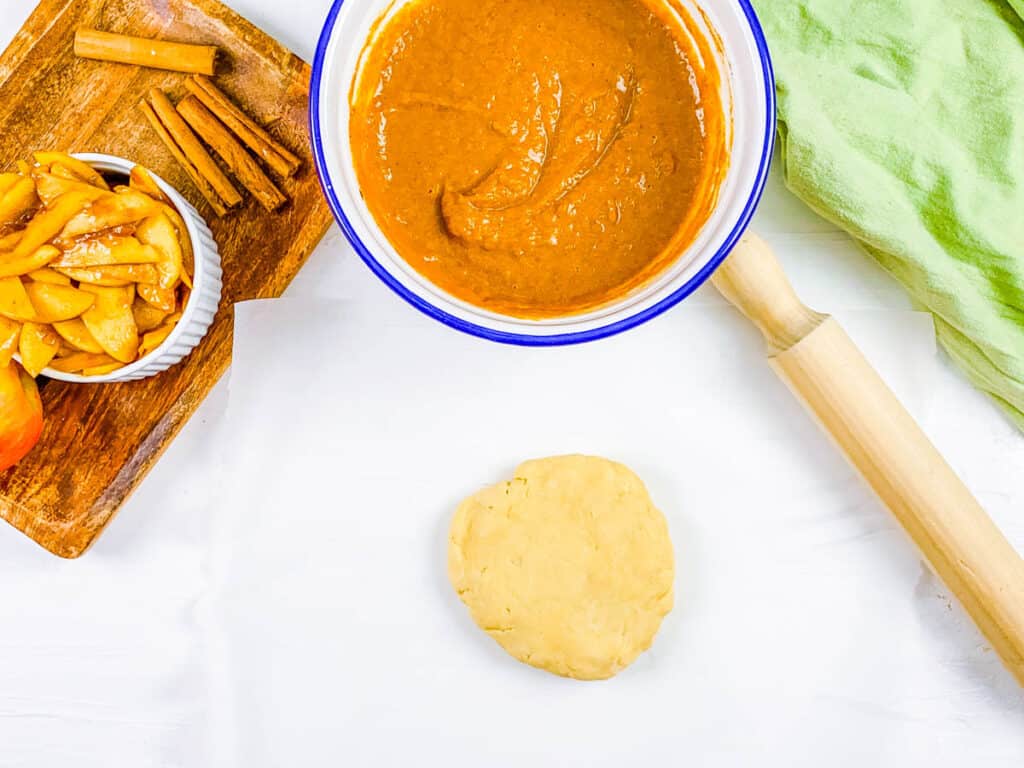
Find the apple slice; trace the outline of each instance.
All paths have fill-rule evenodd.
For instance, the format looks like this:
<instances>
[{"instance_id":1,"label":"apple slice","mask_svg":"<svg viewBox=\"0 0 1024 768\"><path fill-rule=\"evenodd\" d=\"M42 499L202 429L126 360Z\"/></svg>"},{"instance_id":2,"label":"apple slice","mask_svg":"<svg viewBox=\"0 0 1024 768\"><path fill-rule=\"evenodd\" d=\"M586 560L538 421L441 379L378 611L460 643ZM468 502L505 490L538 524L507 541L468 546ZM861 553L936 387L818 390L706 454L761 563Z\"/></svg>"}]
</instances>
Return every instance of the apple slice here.
<instances>
[{"instance_id":1,"label":"apple slice","mask_svg":"<svg viewBox=\"0 0 1024 768\"><path fill-rule=\"evenodd\" d=\"M35 187L30 179L20 178L0 198L0 226L16 222L25 214L37 206L39 200L36 194Z\"/></svg>"},{"instance_id":2,"label":"apple slice","mask_svg":"<svg viewBox=\"0 0 1024 768\"><path fill-rule=\"evenodd\" d=\"M24 321L34 320L35 311L27 293L25 286L17 276L0 278L0 314L13 320Z\"/></svg>"},{"instance_id":3,"label":"apple slice","mask_svg":"<svg viewBox=\"0 0 1024 768\"><path fill-rule=\"evenodd\" d=\"M21 330L21 324L13 320L0 316L0 368L5 367L11 360L18 348Z\"/></svg>"},{"instance_id":4,"label":"apple slice","mask_svg":"<svg viewBox=\"0 0 1024 768\"><path fill-rule=\"evenodd\" d=\"M52 245L43 245L27 257L6 260L0 254L0 277L6 277L24 275L42 268L46 266L60 255L60 251Z\"/></svg>"},{"instance_id":5,"label":"apple slice","mask_svg":"<svg viewBox=\"0 0 1024 768\"><path fill-rule=\"evenodd\" d=\"M143 335L138 353L140 357L150 353L166 340L182 316L178 312L168 317L164 323L159 327Z\"/></svg>"},{"instance_id":6,"label":"apple slice","mask_svg":"<svg viewBox=\"0 0 1024 768\"><path fill-rule=\"evenodd\" d=\"M170 218L178 233L178 240L182 249L181 280L189 290L193 287L192 278L195 268L194 252L189 234L185 223L179 212L169 205L164 207L164 213Z\"/></svg>"},{"instance_id":7,"label":"apple slice","mask_svg":"<svg viewBox=\"0 0 1024 768\"><path fill-rule=\"evenodd\" d=\"M122 365L109 356L103 353L76 352L70 355L54 359L49 363L52 369L67 373L75 373L87 368L109 365L116 362L118 367Z\"/></svg>"},{"instance_id":8,"label":"apple slice","mask_svg":"<svg viewBox=\"0 0 1024 768\"><path fill-rule=\"evenodd\" d=\"M0 254L0 262L12 262L27 258L59 234L76 216L81 215L99 195L110 194L90 187L85 189L68 192L55 200L53 204L35 216L22 231L22 235L14 249L7 254Z\"/></svg>"},{"instance_id":9,"label":"apple slice","mask_svg":"<svg viewBox=\"0 0 1024 768\"><path fill-rule=\"evenodd\" d=\"M44 205L49 206L58 198L65 193L72 191L90 190L95 188L76 178L65 178L46 171L42 169L34 169L31 178L34 183L36 193Z\"/></svg>"},{"instance_id":10,"label":"apple slice","mask_svg":"<svg viewBox=\"0 0 1024 768\"><path fill-rule=\"evenodd\" d=\"M172 289L177 283L182 271L182 251L178 236L178 232L172 220L162 211L157 214L142 220L136 230L136 236L141 242L152 246L161 254L161 258L157 265L159 273L159 286L164 289Z\"/></svg>"},{"instance_id":11,"label":"apple slice","mask_svg":"<svg viewBox=\"0 0 1024 768\"><path fill-rule=\"evenodd\" d=\"M85 182L85 179L82 178L74 173L64 165L60 163L53 163L49 168L48 172L52 175L65 180L74 181ZM46 171L45 167L37 167L36 170Z\"/></svg>"},{"instance_id":12,"label":"apple slice","mask_svg":"<svg viewBox=\"0 0 1024 768\"><path fill-rule=\"evenodd\" d=\"M1 237L0 238L0 254L10 252L16 247L22 236L22 231L16 230Z\"/></svg>"},{"instance_id":13,"label":"apple slice","mask_svg":"<svg viewBox=\"0 0 1024 768\"><path fill-rule=\"evenodd\" d=\"M168 205L172 204L170 200L161 189L153 176L149 170L142 166L136 165L131 170L129 176L129 186L162 202Z\"/></svg>"},{"instance_id":14,"label":"apple slice","mask_svg":"<svg viewBox=\"0 0 1024 768\"><path fill-rule=\"evenodd\" d=\"M15 362L12 361L0 369L0 472L19 462L32 448L37 442L43 429L43 414L41 401L35 381Z\"/></svg>"},{"instance_id":15,"label":"apple slice","mask_svg":"<svg viewBox=\"0 0 1024 768\"><path fill-rule=\"evenodd\" d=\"M23 258L14 258L6 260L0 254L0 278L7 278L21 274L28 274L44 267L61 254L54 246L40 246L35 252Z\"/></svg>"},{"instance_id":16,"label":"apple slice","mask_svg":"<svg viewBox=\"0 0 1024 768\"><path fill-rule=\"evenodd\" d=\"M145 284L141 283L137 285L138 293L146 302L159 309L168 312L173 312L176 305L176 298L174 289L165 289L153 284Z\"/></svg>"},{"instance_id":17,"label":"apple slice","mask_svg":"<svg viewBox=\"0 0 1024 768\"><path fill-rule=\"evenodd\" d=\"M147 302L139 295L134 301L132 309L136 324L140 333L145 333L159 327L167 317L170 312L155 307Z\"/></svg>"},{"instance_id":18,"label":"apple slice","mask_svg":"<svg viewBox=\"0 0 1024 768\"><path fill-rule=\"evenodd\" d=\"M97 190L99 196L89 209L82 211L69 220L60 232L59 240L62 245L72 243L75 238L96 233L106 229L137 222L160 211L162 204L147 195L124 187L120 192L114 193Z\"/></svg>"},{"instance_id":19,"label":"apple slice","mask_svg":"<svg viewBox=\"0 0 1024 768\"><path fill-rule=\"evenodd\" d=\"M95 272L95 268L90 268L80 269L71 268L59 270L64 274L71 276L81 283L95 285L102 287L128 287L134 284L132 281L128 280L109 278L105 278Z\"/></svg>"},{"instance_id":20,"label":"apple slice","mask_svg":"<svg viewBox=\"0 0 1024 768\"><path fill-rule=\"evenodd\" d=\"M48 267L45 267L28 273L27 277L34 281L58 285L71 285L71 279L65 275L63 275Z\"/></svg>"},{"instance_id":21,"label":"apple slice","mask_svg":"<svg viewBox=\"0 0 1024 768\"><path fill-rule=\"evenodd\" d=\"M97 376L107 374L124 367L124 363L115 362L107 364L84 368L81 372L81 375L86 376Z\"/></svg>"},{"instance_id":22,"label":"apple slice","mask_svg":"<svg viewBox=\"0 0 1024 768\"><path fill-rule=\"evenodd\" d=\"M82 314L81 318L91 334L107 354L116 360L125 363L132 362L136 357L139 345L138 331L132 311L134 296L134 287L105 287L83 284L80 289L95 294L96 299L94 304Z\"/></svg>"},{"instance_id":23,"label":"apple slice","mask_svg":"<svg viewBox=\"0 0 1024 768\"><path fill-rule=\"evenodd\" d=\"M79 282L111 287L125 286L135 282L156 284L159 279L159 273L156 265L150 264L116 264L82 268L60 268L61 274Z\"/></svg>"},{"instance_id":24,"label":"apple slice","mask_svg":"<svg viewBox=\"0 0 1024 768\"><path fill-rule=\"evenodd\" d=\"M103 348L94 338L80 317L69 320L56 322L52 324L55 331L72 347L78 351L99 354L103 352Z\"/></svg>"},{"instance_id":25,"label":"apple slice","mask_svg":"<svg viewBox=\"0 0 1024 768\"><path fill-rule=\"evenodd\" d=\"M0 173L0 199L23 177L16 173L10 172L6 172L4 173Z\"/></svg>"},{"instance_id":26,"label":"apple slice","mask_svg":"<svg viewBox=\"0 0 1024 768\"><path fill-rule=\"evenodd\" d=\"M144 244L137 237L129 236L107 235L78 242L68 248L51 264L55 268L81 268L103 266L115 264L157 264L163 256L153 246Z\"/></svg>"},{"instance_id":27,"label":"apple slice","mask_svg":"<svg viewBox=\"0 0 1024 768\"><path fill-rule=\"evenodd\" d=\"M24 287L35 310L35 321L42 323L51 323L78 317L94 303L95 297L91 294L73 287L34 282L28 282Z\"/></svg>"},{"instance_id":28,"label":"apple slice","mask_svg":"<svg viewBox=\"0 0 1024 768\"><path fill-rule=\"evenodd\" d=\"M38 165L49 168L55 164L59 165L79 179L103 190L109 190L109 187L102 175L90 165L65 153L50 151L38 151L33 153L33 157Z\"/></svg>"},{"instance_id":29,"label":"apple slice","mask_svg":"<svg viewBox=\"0 0 1024 768\"><path fill-rule=\"evenodd\" d=\"M27 372L34 377L39 375L56 355L61 343L59 336L50 326L32 322L26 322L22 328L19 344L19 352L22 364Z\"/></svg>"}]
</instances>

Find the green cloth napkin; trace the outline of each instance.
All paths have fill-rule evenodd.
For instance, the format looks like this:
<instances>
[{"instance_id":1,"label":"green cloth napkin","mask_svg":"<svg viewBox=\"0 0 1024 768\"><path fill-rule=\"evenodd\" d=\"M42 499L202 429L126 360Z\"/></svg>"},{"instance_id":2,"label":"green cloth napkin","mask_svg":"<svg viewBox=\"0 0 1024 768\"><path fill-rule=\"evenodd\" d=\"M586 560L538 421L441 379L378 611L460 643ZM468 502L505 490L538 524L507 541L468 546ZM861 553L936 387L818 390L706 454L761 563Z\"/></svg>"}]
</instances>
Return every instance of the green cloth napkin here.
<instances>
[{"instance_id":1,"label":"green cloth napkin","mask_svg":"<svg viewBox=\"0 0 1024 768\"><path fill-rule=\"evenodd\" d=\"M939 341L977 386L994 396L1024 430L1024 21L1024 0L939 0L754 0L776 67L783 172L788 188L819 213L846 230L934 316Z\"/></svg>"}]
</instances>

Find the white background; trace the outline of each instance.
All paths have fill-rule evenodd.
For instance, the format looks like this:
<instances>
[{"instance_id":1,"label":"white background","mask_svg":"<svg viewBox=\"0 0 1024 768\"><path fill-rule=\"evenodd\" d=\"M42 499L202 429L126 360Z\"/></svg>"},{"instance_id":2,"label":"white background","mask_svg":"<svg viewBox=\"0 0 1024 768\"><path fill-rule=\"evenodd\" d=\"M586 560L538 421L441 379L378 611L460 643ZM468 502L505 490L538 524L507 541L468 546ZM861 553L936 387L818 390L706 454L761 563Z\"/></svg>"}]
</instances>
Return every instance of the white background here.
<instances>
[{"instance_id":1,"label":"white background","mask_svg":"<svg viewBox=\"0 0 1024 768\"><path fill-rule=\"evenodd\" d=\"M343 692L337 691L337 722L323 711L316 679L273 681L273 659L234 665L230 675L210 675L210 661L233 646L214 630L223 616L225 595L212 596L211 586L239 571L219 560L225 534L247 534L246 520L224 495L221 478L236 443L225 423L227 384L222 381L90 554L75 563L57 560L10 528L0 530L0 766L195 766L228 764L240 753L248 765L292 765L290 748L310 761L352 741L345 730ZM914 552L895 535L886 514L871 501L854 510L857 523L882 532L882 557L869 545L862 550L889 571L878 581L894 593L892 623L903 640L890 642L883 623L869 641L842 645L813 620L824 604L806 603L799 633L803 650L788 657L851 667L863 677L857 696L844 689L835 699L807 699L806 668L793 668L794 684L767 691L745 676L722 681L734 709L714 707L715 716L699 721L701 751L677 741L678 764L751 765L728 750L729 743L762 744L763 763L783 766L820 764L857 765L869 754L874 765L1020 765L1024 760L1024 701L955 605L947 606L940 587L923 574ZM1024 439L943 360L939 365L921 364L919 392L907 392L936 442L1018 548L1024 547ZM818 308L844 314L856 310L909 308L904 294L842 235L787 195L775 172L754 226L772 243L804 298ZM420 317L384 292L356 261L333 228L287 295L348 300L368 325L376 312L422 329ZM751 569L751 603L727 605L750 633L741 644L732 633L722 646L739 659L758 655L775 619L812 595L814 582L831 580L820 570L792 576L792 594L763 594ZM309 60L328 2L235 0L233 7ZM765 396L765 418L792 420L793 431L777 449L802 457L829 482L844 482L841 466L786 399L773 390ZM776 538L792 542L789 554L828 546L789 515L791 500L766 493L756 514L766 522L777 521ZM239 684L254 691L287 690L295 698L273 702L272 718L250 721L225 714ZM753 335L731 319L710 328L703 344L758 364ZM657 335L676 323L696 322L719 299L704 289L650 330ZM0 36L5 44L35 4L29 0L6 0L0 10ZM335 570L312 555L305 565L309 587L321 588ZM905 688L909 673L921 674L934 662L936 680L916 693ZM324 730L302 730L308 722L336 724L338 740L315 751ZM737 539L737 553L750 555L754 543L704 520L701 527ZM745 435L733 428L707 450L723 454ZM608 366L609 386L625 385L632 372ZM233 602L239 616L250 615L255 599L252 593ZM916 631L910 650L927 649L931 659L907 655L907 628ZM343 749L338 764L371 765ZM611 344L641 354L626 335ZM302 395L282 385L281 401ZM743 465L735 467L735 483L743 483ZM301 632L292 653L304 653ZM714 562L703 567L729 568L730 563ZM278 725L279 735L257 732ZM271 560L263 578L274 577ZM852 499L866 498L854 486Z\"/></svg>"}]
</instances>

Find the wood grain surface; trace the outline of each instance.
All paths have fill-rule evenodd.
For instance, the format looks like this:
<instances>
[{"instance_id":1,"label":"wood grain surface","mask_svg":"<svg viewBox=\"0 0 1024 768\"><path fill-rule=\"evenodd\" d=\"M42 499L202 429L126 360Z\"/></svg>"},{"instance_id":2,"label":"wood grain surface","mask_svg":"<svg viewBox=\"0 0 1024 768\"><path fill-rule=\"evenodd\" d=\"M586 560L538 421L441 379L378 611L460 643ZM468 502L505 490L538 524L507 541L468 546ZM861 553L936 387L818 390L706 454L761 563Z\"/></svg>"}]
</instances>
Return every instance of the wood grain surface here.
<instances>
[{"instance_id":1,"label":"wood grain surface","mask_svg":"<svg viewBox=\"0 0 1024 768\"><path fill-rule=\"evenodd\" d=\"M164 373L139 382L95 385L41 382L46 424L40 443L21 463L0 475L0 515L53 553L68 558L80 556L98 536L224 372L230 362L234 301L279 296L328 228L332 218L316 178L307 133L309 66L247 21L214 0L43 0L0 58L0 167L8 167L38 149L111 153L145 164L181 191L209 221L221 253L225 287L220 310L204 341L183 362ZM248 196L242 208L218 220L136 107L150 87L162 87L176 100L185 94L184 75L75 58L72 48L75 29L84 26L128 34L221 46L222 52L216 83L304 162L295 178L274 180L291 200L283 210L270 215Z\"/></svg>"}]
</instances>

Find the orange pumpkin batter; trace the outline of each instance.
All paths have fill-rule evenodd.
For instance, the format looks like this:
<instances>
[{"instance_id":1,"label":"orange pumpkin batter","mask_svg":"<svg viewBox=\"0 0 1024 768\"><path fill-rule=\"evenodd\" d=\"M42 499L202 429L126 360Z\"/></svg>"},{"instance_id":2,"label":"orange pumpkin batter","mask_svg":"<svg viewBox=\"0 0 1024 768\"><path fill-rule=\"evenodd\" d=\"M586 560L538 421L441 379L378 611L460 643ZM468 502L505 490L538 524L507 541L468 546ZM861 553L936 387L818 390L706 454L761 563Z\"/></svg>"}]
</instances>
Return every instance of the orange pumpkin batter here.
<instances>
[{"instance_id":1,"label":"orange pumpkin batter","mask_svg":"<svg viewBox=\"0 0 1024 768\"><path fill-rule=\"evenodd\" d=\"M658 274L691 243L712 210L728 160L718 74L708 42L687 33L688 17L657 0L413 0L381 25L362 54L360 73L351 91L350 141L362 194L375 220L400 255L429 280L460 299L497 312L535 318L575 314L615 299Z\"/></svg>"}]
</instances>

